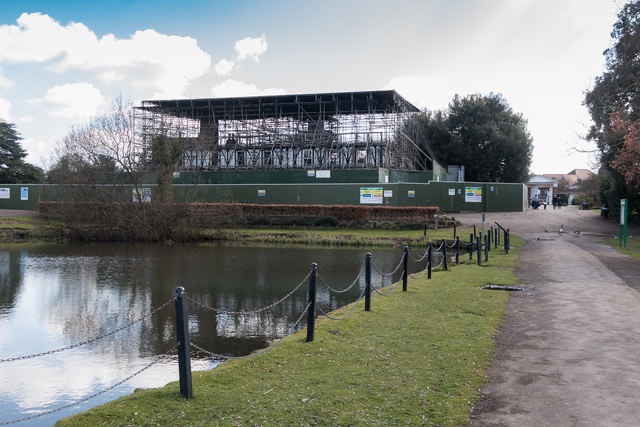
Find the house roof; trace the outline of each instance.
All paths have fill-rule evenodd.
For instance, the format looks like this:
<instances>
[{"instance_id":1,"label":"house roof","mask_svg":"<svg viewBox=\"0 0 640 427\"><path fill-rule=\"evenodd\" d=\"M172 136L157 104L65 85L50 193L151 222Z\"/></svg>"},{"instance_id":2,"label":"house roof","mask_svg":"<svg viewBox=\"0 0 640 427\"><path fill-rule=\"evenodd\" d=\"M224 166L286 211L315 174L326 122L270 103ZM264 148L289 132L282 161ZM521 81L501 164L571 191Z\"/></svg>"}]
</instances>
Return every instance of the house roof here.
<instances>
[{"instance_id":1,"label":"house roof","mask_svg":"<svg viewBox=\"0 0 640 427\"><path fill-rule=\"evenodd\" d=\"M158 100L147 100L142 102L141 110L156 111L183 117L212 117L228 120L243 120L286 117L298 118L302 116L307 119L314 119L344 114L373 114L419 112L420 110L393 90L382 90L378 91L346 92L301 94L221 98Z\"/></svg>"},{"instance_id":2,"label":"house roof","mask_svg":"<svg viewBox=\"0 0 640 427\"><path fill-rule=\"evenodd\" d=\"M526 185L534 185L538 184L549 185L557 186L558 182L558 181L543 175L538 175L531 178L527 181Z\"/></svg>"},{"instance_id":3,"label":"house roof","mask_svg":"<svg viewBox=\"0 0 640 427\"><path fill-rule=\"evenodd\" d=\"M558 181L565 180L570 184L574 185L580 180L585 180L589 178L595 174L587 169L575 169L566 174L544 174L543 176L553 179Z\"/></svg>"}]
</instances>

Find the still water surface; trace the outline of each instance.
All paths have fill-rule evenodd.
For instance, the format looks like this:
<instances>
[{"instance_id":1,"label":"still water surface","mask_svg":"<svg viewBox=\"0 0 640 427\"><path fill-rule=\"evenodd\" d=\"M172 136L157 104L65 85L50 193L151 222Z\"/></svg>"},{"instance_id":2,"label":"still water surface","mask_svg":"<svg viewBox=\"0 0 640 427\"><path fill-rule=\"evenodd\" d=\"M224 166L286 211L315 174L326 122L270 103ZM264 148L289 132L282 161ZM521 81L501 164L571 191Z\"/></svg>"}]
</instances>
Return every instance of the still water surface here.
<instances>
[{"instance_id":1,"label":"still water surface","mask_svg":"<svg viewBox=\"0 0 640 427\"><path fill-rule=\"evenodd\" d=\"M255 247L206 245L76 244L62 246L0 247L0 359L15 358L19 360L0 362L0 424L69 405L114 386L159 358L159 362L107 392L72 407L16 424L34 426L50 426L60 419L131 392L136 388L158 387L178 378L175 354L175 314L172 300L176 286L184 286L190 301L190 341L213 353L237 356L246 355L289 333L307 305L307 277L312 262L317 262L319 275L317 301L325 312L355 301L364 289L365 249ZM373 263L380 271L389 272L396 268L402 257L401 250L371 250ZM192 366L194 370L210 369L218 362L192 348ZM400 279L400 270L392 277L379 275L374 267L372 274L374 287L386 286ZM280 300L303 282L302 286L287 299L266 311L254 311ZM346 288L355 281L357 285L344 293L331 293L321 281L338 290ZM20 357L60 349L71 348L27 359ZM231 314L202 307L217 309L245 313Z\"/></svg>"}]
</instances>

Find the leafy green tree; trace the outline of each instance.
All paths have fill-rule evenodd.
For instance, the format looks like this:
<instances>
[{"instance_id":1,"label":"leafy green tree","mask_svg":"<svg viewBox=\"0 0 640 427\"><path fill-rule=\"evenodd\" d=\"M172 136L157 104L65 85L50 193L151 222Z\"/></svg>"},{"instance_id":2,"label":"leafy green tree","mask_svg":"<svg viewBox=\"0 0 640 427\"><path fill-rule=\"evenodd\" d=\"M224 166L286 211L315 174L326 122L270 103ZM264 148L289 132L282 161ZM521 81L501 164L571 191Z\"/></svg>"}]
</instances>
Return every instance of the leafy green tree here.
<instances>
[{"instance_id":1,"label":"leafy green tree","mask_svg":"<svg viewBox=\"0 0 640 427\"><path fill-rule=\"evenodd\" d=\"M585 104L590 113L593 123L587 135L587 140L594 142L600 155L600 174L607 176L599 181L605 185L600 190L607 198L606 202L613 207L617 206L619 199L628 198L632 212L640 207L640 173L637 158L639 140L637 129L640 124L640 1L631 1L624 6L619 13L611 34L613 41L612 46L604 52L606 60L606 71L595 79L594 87L585 94Z\"/></svg>"},{"instance_id":2,"label":"leafy green tree","mask_svg":"<svg viewBox=\"0 0 640 427\"><path fill-rule=\"evenodd\" d=\"M0 183L4 184L23 183L38 183L42 181L44 176L42 169L25 162L26 153L20 144L21 138L15 129L15 125L4 121L0 121Z\"/></svg>"},{"instance_id":3,"label":"leafy green tree","mask_svg":"<svg viewBox=\"0 0 640 427\"><path fill-rule=\"evenodd\" d=\"M456 95L445 111L426 112L418 118L421 130L419 140L426 152L432 153L436 160L446 165L465 165L465 180L484 182L523 182L527 181L533 146L531 137L527 129L527 122L521 115L514 112L502 96L495 94L483 96L476 94L462 98Z\"/></svg>"}]
</instances>

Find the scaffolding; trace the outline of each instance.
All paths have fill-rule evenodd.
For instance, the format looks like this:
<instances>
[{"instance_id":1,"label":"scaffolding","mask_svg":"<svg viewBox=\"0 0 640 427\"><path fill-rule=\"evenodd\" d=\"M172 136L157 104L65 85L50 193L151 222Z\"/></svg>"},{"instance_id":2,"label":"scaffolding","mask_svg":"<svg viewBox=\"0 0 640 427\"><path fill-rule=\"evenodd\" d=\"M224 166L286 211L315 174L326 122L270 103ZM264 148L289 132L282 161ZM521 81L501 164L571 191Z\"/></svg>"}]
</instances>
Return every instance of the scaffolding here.
<instances>
[{"instance_id":1,"label":"scaffolding","mask_svg":"<svg viewBox=\"0 0 640 427\"><path fill-rule=\"evenodd\" d=\"M143 101L141 106L136 108L136 129L144 147L152 147L153 138L163 136L179 142L183 154L177 171L215 170L331 169L384 168L403 170L422 170L430 168L423 152L414 142L416 119L419 110L394 91L370 91L363 92L329 93L205 99L157 100Z\"/></svg>"}]
</instances>

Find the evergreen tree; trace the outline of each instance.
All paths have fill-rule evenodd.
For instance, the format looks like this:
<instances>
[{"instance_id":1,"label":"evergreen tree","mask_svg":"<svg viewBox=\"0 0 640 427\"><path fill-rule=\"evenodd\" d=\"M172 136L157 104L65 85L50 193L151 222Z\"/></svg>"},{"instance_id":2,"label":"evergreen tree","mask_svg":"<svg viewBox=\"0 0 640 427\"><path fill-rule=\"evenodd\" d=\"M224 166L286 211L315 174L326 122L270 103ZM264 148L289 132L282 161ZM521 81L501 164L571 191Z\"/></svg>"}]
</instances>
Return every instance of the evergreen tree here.
<instances>
[{"instance_id":1,"label":"evergreen tree","mask_svg":"<svg viewBox=\"0 0 640 427\"><path fill-rule=\"evenodd\" d=\"M27 183L37 183L42 181L43 177L43 171L39 168L25 162L26 153L20 144L21 137L15 129L15 125L4 121L0 121L0 184Z\"/></svg>"},{"instance_id":2,"label":"evergreen tree","mask_svg":"<svg viewBox=\"0 0 640 427\"><path fill-rule=\"evenodd\" d=\"M456 95L446 111L426 112L419 118L420 128L420 142L427 153L432 153L436 160L446 165L465 165L465 181L522 182L527 181L533 146L531 137L527 129L527 122L521 115L514 112L502 96L495 94L484 96L475 94L462 98Z\"/></svg>"}]
</instances>

